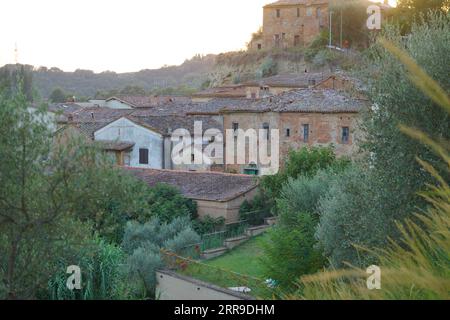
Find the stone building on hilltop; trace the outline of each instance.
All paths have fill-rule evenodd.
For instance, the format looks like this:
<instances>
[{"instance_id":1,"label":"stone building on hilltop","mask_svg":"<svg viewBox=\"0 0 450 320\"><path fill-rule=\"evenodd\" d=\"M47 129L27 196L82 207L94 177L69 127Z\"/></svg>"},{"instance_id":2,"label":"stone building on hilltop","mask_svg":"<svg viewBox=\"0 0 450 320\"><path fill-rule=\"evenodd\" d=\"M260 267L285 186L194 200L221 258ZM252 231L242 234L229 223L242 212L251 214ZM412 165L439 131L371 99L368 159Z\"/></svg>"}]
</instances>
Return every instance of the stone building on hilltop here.
<instances>
[{"instance_id":1,"label":"stone building on hilltop","mask_svg":"<svg viewBox=\"0 0 450 320\"><path fill-rule=\"evenodd\" d=\"M315 37L320 34L321 30L328 27L328 16L329 0L282 0L266 5L263 9L263 30L262 45L258 45L258 49L286 48L300 46L305 46L312 42Z\"/></svg>"}]
</instances>

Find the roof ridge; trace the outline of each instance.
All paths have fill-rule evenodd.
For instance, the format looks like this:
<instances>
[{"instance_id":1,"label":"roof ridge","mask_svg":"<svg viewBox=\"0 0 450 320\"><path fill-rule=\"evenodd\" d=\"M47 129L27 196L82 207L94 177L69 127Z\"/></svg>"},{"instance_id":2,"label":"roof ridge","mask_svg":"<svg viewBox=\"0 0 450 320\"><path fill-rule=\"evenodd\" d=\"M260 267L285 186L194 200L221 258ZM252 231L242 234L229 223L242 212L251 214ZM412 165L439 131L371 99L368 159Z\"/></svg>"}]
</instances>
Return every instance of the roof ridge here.
<instances>
[{"instance_id":1,"label":"roof ridge","mask_svg":"<svg viewBox=\"0 0 450 320\"><path fill-rule=\"evenodd\" d=\"M124 167L122 168L135 170L150 171L168 172L173 173L179 173L200 174L210 174L215 175L239 177L254 178L254 176L252 176L244 174L237 174L221 172L209 171L198 171L180 170L164 169L148 168L144 168L129 166L122 166Z\"/></svg>"}]
</instances>

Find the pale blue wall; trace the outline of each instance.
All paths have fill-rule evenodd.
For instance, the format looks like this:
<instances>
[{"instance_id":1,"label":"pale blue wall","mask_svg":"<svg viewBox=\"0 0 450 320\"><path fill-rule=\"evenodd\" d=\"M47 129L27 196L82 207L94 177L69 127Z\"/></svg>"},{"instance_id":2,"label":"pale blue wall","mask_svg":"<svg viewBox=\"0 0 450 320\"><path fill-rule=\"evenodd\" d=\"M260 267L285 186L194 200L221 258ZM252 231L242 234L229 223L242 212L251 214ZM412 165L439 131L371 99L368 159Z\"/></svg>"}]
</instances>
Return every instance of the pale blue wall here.
<instances>
[{"instance_id":1,"label":"pale blue wall","mask_svg":"<svg viewBox=\"0 0 450 320\"><path fill-rule=\"evenodd\" d=\"M137 124L125 118L122 118L95 132L95 140L121 141L134 142L135 144L130 155L131 157L130 166L135 167L163 169L163 136ZM149 148L149 165L143 165L139 164L139 148Z\"/></svg>"}]
</instances>

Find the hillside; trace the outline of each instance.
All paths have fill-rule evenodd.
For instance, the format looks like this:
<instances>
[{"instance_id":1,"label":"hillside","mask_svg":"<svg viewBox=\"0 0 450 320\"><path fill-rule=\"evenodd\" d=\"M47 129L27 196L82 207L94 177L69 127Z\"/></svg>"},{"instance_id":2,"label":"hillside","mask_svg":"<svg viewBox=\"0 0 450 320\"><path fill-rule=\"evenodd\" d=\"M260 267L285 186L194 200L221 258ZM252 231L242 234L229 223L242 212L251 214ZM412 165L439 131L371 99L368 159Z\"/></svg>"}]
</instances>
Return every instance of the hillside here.
<instances>
[{"instance_id":1,"label":"hillside","mask_svg":"<svg viewBox=\"0 0 450 320\"><path fill-rule=\"evenodd\" d=\"M190 87L199 88L206 79L214 66L215 62L215 55L207 55L205 56L196 56L191 59L187 60L180 66L170 66L159 69L147 70L142 70L138 72L128 73L121 73L109 72L95 73L89 70L77 70L74 72L65 72L57 68L47 68L43 67L36 69L32 66L25 66L26 70L31 71L33 76L33 85L42 97L48 98L54 88L60 88L67 92L77 96L92 97L99 91L104 91L119 90L128 86L134 86L141 87L147 91L161 88L185 86ZM8 65L3 68L11 70L15 69L19 66L13 65Z\"/></svg>"},{"instance_id":2,"label":"hillside","mask_svg":"<svg viewBox=\"0 0 450 320\"><path fill-rule=\"evenodd\" d=\"M217 55L196 56L186 61L179 66L170 66L159 69L147 70L131 73L121 73L109 72L95 73L89 70L77 70L73 72L65 72L57 68L47 68L43 67L36 69L32 66L7 65L0 70L16 70L20 67L24 67L28 72L32 73L33 85L41 97L48 98L55 88L61 88L66 94L72 94L78 97L95 97L98 92L102 92L102 95L110 95L127 87L137 88L148 93L152 91L170 88L175 88L170 92L192 92L201 88L241 83L247 81L278 74L289 73L301 73L306 69L311 72L332 71L338 68L347 68L350 53L344 54L322 48L314 50L308 49L295 49L264 51L248 51L230 52ZM351 61L354 66L356 57L351 54Z\"/></svg>"}]
</instances>

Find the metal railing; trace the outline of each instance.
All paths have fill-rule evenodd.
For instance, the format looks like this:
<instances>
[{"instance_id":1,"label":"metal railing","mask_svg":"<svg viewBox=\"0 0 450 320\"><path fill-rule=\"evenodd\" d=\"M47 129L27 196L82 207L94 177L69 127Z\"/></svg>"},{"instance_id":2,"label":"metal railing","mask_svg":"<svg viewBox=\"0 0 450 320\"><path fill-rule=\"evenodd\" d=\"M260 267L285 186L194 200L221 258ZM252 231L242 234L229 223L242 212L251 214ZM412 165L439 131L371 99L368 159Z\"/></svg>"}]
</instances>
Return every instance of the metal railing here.
<instances>
[{"instance_id":1,"label":"metal railing","mask_svg":"<svg viewBox=\"0 0 450 320\"><path fill-rule=\"evenodd\" d=\"M249 225L247 221L239 221L239 222L227 224L224 226L224 230L212 233L202 235L202 240L201 247L202 251L210 250L211 249L223 247L224 243L226 239L238 237L244 235Z\"/></svg>"},{"instance_id":2,"label":"metal railing","mask_svg":"<svg viewBox=\"0 0 450 320\"><path fill-rule=\"evenodd\" d=\"M236 272L205 264L197 260L178 255L172 252L162 250L162 257L168 267L172 270L186 276L201 280L225 288L244 288L249 289L243 292L258 299L274 299L280 296L278 289L269 284L266 280L248 275L241 274Z\"/></svg>"}]
</instances>

